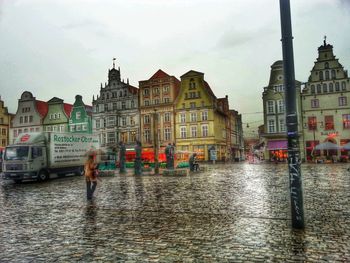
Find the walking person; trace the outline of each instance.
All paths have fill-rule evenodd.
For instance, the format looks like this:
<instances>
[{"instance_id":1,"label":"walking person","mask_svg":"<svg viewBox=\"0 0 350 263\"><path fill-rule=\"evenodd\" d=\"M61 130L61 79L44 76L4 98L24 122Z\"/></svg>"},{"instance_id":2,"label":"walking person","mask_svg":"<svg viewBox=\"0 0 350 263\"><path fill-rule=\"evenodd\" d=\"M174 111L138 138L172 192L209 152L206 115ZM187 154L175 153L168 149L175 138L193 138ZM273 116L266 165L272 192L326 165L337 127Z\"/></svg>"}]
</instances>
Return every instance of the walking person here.
<instances>
[{"instance_id":1,"label":"walking person","mask_svg":"<svg viewBox=\"0 0 350 263\"><path fill-rule=\"evenodd\" d=\"M85 162L84 169L84 173L86 182L87 190L87 200L92 200L93 194L97 186L97 173L96 168L97 170L97 165L94 161L94 155L92 154L91 153L88 157L87 161Z\"/></svg>"}]
</instances>

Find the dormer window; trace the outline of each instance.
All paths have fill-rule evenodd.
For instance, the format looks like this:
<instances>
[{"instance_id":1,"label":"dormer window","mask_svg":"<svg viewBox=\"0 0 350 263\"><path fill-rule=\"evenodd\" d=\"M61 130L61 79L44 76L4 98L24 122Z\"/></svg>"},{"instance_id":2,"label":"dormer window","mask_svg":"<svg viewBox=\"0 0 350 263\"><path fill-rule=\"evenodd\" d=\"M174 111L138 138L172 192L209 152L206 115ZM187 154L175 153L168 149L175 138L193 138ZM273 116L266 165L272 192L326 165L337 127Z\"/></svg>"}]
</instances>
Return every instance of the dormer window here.
<instances>
[{"instance_id":1,"label":"dormer window","mask_svg":"<svg viewBox=\"0 0 350 263\"><path fill-rule=\"evenodd\" d=\"M196 89L196 83L195 83L193 78L191 78L190 81L189 85L189 89Z\"/></svg>"}]
</instances>

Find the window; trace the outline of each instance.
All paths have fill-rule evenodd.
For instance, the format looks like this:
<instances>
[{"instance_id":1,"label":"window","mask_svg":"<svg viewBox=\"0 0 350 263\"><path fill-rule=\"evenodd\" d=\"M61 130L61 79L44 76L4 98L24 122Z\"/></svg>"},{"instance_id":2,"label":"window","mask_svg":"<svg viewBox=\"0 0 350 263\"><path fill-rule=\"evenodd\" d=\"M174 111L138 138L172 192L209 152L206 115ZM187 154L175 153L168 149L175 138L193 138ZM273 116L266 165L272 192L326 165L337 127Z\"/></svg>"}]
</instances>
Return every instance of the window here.
<instances>
[{"instance_id":1,"label":"window","mask_svg":"<svg viewBox=\"0 0 350 263\"><path fill-rule=\"evenodd\" d=\"M270 100L271 101L267 101L267 113L269 114L274 113L274 101Z\"/></svg>"},{"instance_id":2,"label":"window","mask_svg":"<svg viewBox=\"0 0 350 263\"><path fill-rule=\"evenodd\" d=\"M336 79L336 73L334 69L331 71L331 73L332 79Z\"/></svg>"},{"instance_id":3,"label":"window","mask_svg":"<svg viewBox=\"0 0 350 263\"><path fill-rule=\"evenodd\" d=\"M169 103L170 102L170 98L166 97L164 99L164 103Z\"/></svg>"},{"instance_id":4,"label":"window","mask_svg":"<svg viewBox=\"0 0 350 263\"><path fill-rule=\"evenodd\" d=\"M208 125L202 125L201 129L202 127L202 137L208 137L208 133L209 135L208 130Z\"/></svg>"},{"instance_id":5,"label":"window","mask_svg":"<svg viewBox=\"0 0 350 263\"><path fill-rule=\"evenodd\" d=\"M70 127L70 131L73 132L75 131L75 126L73 125L71 126Z\"/></svg>"},{"instance_id":6,"label":"window","mask_svg":"<svg viewBox=\"0 0 350 263\"><path fill-rule=\"evenodd\" d=\"M171 129L168 127L164 129L164 140L166 141L170 141L171 139Z\"/></svg>"},{"instance_id":7,"label":"window","mask_svg":"<svg viewBox=\"0 0 350 263\"><path fill-rule=\"evenodd\" d=\"M76 113L76 119L79 120L80 120L81 116L81 112L79 111L77 112Z\"/></svg>"},{"instance_id":8,"label":"window","mask_svg":"<svg viewBox=\"0 0 350 263\"><path fill-rule=\"evenodd\" d=\"M328 88L326 83L324 83L323 86L323 93L327 93L328 92Z\"/></svg>"},{"instance_id":9,"label":"window","mask_svg":"<svg viewBox=\"0 0 350 263\"><path fill-rule=\"evenodd\" d=\"M186 138L186 128L187 127L183 126L181 127L180 128L180 134L181 138Z\"/></svg>"},{"instance_id":10,"label":"window","mask_svg":"<svg viewBox=\"0 0 350 263\"><path fill-rule=\"evenodd\" d=\"M100 119L97 119L96 122L96 128L99 129L100 127Z\"/></svg>"},{"instance_id":11,"label":"window","mask_svg":"<svg viewBox=\"0 0 350 263\"><path fill-rule=\"evenodd\" d=\"M317 120L315 116L310 116L312 117L308 117L308 130L317 130Z\"/></svg>"},{"instance_id":12,"label":"window","mask_svg":"<svg viewBox=\"0 0 350 263\"><path fill-rule=\"evenodd\" d=\"M144 138L146 142L150 142L150 130L149 129L145 129L144 132Z\"/></svg>"},{"instance_id":13,"label":"window","mask_svg":"<svg viewBox=\"0 0 350 263\"><path fill-rule=\"evenodd\" d=\"M154 101L154 105L160 104L159 103L159 99L155 99Z\"/></svg>"},{"instance_id":14,"label":"window","mask_svg":"<svg viewBox=\"0 0 350 263\"><path fill-rule=\"evenodd\" d=\"M108 143L114 143L115 141L115 133L113 132L109 132L108 131L107 136Z\"/></svg>"},{"instance_id":15,"label":"window","mask_svg":"<svg viewBox=\"0 0 350 263\"><path fill-rule=\"evenodd\" d=\"M269 120L268 123L268 132L270 133L274 133L275 131L275 121L273 120Z\"/></svg>"},{"instance_id":16,"label":"window","mask_svg":"<svg viewBox=\"0 0 350 263\"><path fill-rule=\"evenodd\" d=\"M347 97L340 97L338 98L339 106L346 106L347 104Z\"/></svg>"},{"instance_id":17,"label":"window","mask_svg":"<svg viewBox=\"0 0 350 263\"><path fill-rule=\"evenodd\" d=\"M329 83L329 92L334 92L333 83Z\"/></svg>"},{"instance_id":18,"label":"window","mask_svg":"<svg viewBox=\"0 0 350 263\"><path fill-rule=\"evenodd\" d=\"M325 130L334 130L334 123L333 116L325 116Z\"/></svg>"},{"instance_id":19,"label":"window","mask_svg":"<svg viewBox=\"0 0 350 263\"><path fill-rule=\"evenodd\" d=\"M183 109L185 109L185 103L183 103L182 106Z\"/></svg>"},{"instance_id":20,"label":"window","mask_svg":"<svg viewBox=\"0 0 350 263\"><path fill-rule=\"evenodd\" d=\"M122 108L123 110L126 109L126 102L124 101L122 101Z\"/></svg>"},{"instance_id":21,"label":"window","mask_svg":"<svg viewBox=\"0 0 350 263\"><path fill-rule=\"evenodd\" d=\"M187 114L184 113L180 114L180 121L181 123L185 123L186 121L186 115Z\"/></svg>"},{"instance_id":22,"label":"window","mask_svg":"<svg viewBox=\"0 0 350 263\"><path fill-rule=\"evenodd\" d=\"M208 119L208 111L203 111L202 114L202 121L207 121Z\"/></svg>"},{"instance_id":23,"label":"window","mask_svg":"<svg viewBox=\"0 0 350 263\"><path fill-rule=\"evenodd\" d=\"M145 115L144 118L144 124L149 124L150 122L150 116L149 115Z\"/></svg>"},{"instance_id":24,"label":"window","mask_svg":"<svg viewBox=\"0 0 350 263\"><path fill-rule=\"evenodd\" d=\"M83 131L87 131L87 126L88 125L84 124L83 123L82 128Z\"/></svg>"},{"instance_id":25,"label":"window","mask_svg":"<svg viewBox=\"0 0 350 263\"><path fill-rule=\"evenodd\" d=\"M165 113L164 116L164 122L170 122L171 118L170 120L170 113Z\"/></svg>"},{"instance_id":26,"label":"window","mask_svg":"<svg viewBox=\"0 0 350 263\"><path fill-rule=\"evenodd\" d=\"M110 127L115 125L115 117L113 116L109 116L111 117L108 117L107 121L107 125Z\"/></svg>"},{"instance_id":27,"label":"window","mask_svg":"<svg viewBox=\"0 0 350 263\"><path fill-rule=\"evenodd\" d=\"M329 63L327 62L325 62L325 69L328 69L329 67ZM328 72L327 70L326 72Z\"/></svg>"},{"instance_id":28,"label":"window","mask_svg":"<svg viewBox=\"0 0 350 263\"><path fill-rule=\"evenodd\" d=\"M2 131L2 135L6 135L6 129L3 128Z\"/></svg>"},{"instance_id":29,"label":"window","mask_svg":"<svg viewBox=\"0 0 350 263\"><path fill-rule=\"evenodd\" d=\"M321 84L317 84L317 93L320 94L321 92Z\"/></svg>"},{"instance_id":30,"label":"window","mask_svg":"<svg viewBox=\"0 0 350 263\"><path fill-rule=\"evenodd\" d=\"M38 158L36 157L41 157L43 155L42 152L42 148L40 147L32 147L32 151L31 154L33 159Z\"/></svg>"},{"instance_id":31,"label":"window","mask_svg":"<svg viewBox=\"0 0 350 263\"><path fill-rule=\"evenodd\" d=\"M144 89L143 94L145 96L149 96L149 89Z\"/></svg>"},{"instance_id":32,"label":"window","mask_svg":"<svg viewBox=\"0 0 350 263\"><path fill-rule=\"evenodd\" d=\"M336 82L335 85L335 91L338 92L340 91L340 87L339 82Z\"/></svg>"},{"instance_id":33,"label":"window","mask_svg":"<svg viewBox=\"0 0 350 263\"><path fill-rule=\"evenodd\" d=\"M76 125L76 131L81 131L82 129L81 125Z\"/></svg>"},{"instance_id":34,"label":"window","mask_svg":"<svg viewBox=\"0 0 350 263\"><path fill-rule=\"evenodd\" d=\"M28 116L25 116L24 119L24 123L28 123Z\"/></svg>"},{"instance_id":35,"label":"window","mask_svg":"<svg viewBox=\"0 0 350 263\"><path fill-rule=\"evenodd\" d=\"M343 129L350 129L350 114L343 114L342 117L343 125Z\"/></svg>"},{"instance_id":36,"label":"window","mask_svg":"<svg viewBox=\"0 0 350 263\"><path fill-rule=\"evenodd\" d=\"M285 121L284 117L283 119L279 119L279 126L280 132L285 132L286 130Z\"/></svg>"},{"instance_id":37,"label":"window","mask_svg":"<svg viewBox=\"0 0 350 263\"><path fill-rule=\"evenodd\" d=\"M346 89L346 83L343 81L341 84L342 91L345 91Z\"/></svg>"},{"instance_id":38,"label":"window","mask_svg":"<svg viewBox=\"0 0 350 263\"><path fill-rule=\"evenodd\" d=\"M319 79L322 80L323 80L323 72L321 70L319 73Z\"/></svg>"},{"instance_id":39,"label":"window","mask_svg":"<svg viewBox=\"0 0 350 263\"><path fill-rule=\"evenodd\" d=\"M279 113L283 113L285 111L284 100L280 100L279 99L278 104Z\"/></svg>"},{"instance_id":40,"label":"window","mask_svg":"<svg viewBox=\"0 0 350 263\"><path fill-rule=\"evenodd\" d=\"M149 100L145 100L144 103L145 106L149 106Z\"/></svg>"},{"instance_id":41,"label":"window","mask_svg":"<svg viewBox=\"0 0 350 263\"><path fill-rule=\"evenodd\" d=\"M191 110L192 109L196 108L196 103L195 102L191 102L190 105Z\"/></svg>"},{"instance_id":42,"label":"window","mask_svg":"<svg viewBox=\"0 0 350 263\"><path fill-rule=\"evenodd\" d=\"M193 78L190 79L189 88L190 90L195 89L196 89L196 83L195 83Z\"/></svg>"},{"instance_id":43,"label":"window","mask_svg":"<svg viewBox=\"0 0 350 263\"><path fill-rule=\"evenodd\" d=\"M191 115L191 122L196 122L197 120L197 113L191 113L190 117Z\"/></svg>"},{"instance_id":44,"label":"window","mask_svg":"<svg viewBox=\"0 0 350 263\"><path fill-rule=\"evenodd\" d=\"M131 100L131 108L133 109L135 107L135 103L134 100Z\"/></svg>"},{"instance_id":45,"label":"window","mask_svg":"<svg viewBox=\"0 0 350 263\"><path fill-rule=\"evenodd\" d=\"M29 121L30 123L33 122L33 116L29 116Z\"/></svg>"},{"instance_id":46,"label":"window","mask_svg":"<svg viewBox=\"0 0 350 263\"><path fill-rule=\"evenodd\" d=\"M134 116L130 116L130 125L135 125L135 120Z\"/></svg>"},{"instance_id":47,"label":"window","mask_svg":"<svg viewBox=\"0 0 350 263\"><path fill-rule=\"evenodd\" d=\"M160 94L159 89L158 87L157 87L153 89L153 94L155 95L159 95Z\"/></svg>"},{"instance_id":48,"label":"window","mask_svg":"<svg viewBox=\"0 0 350 263\"><path fill-rule=\"evenodd\" d=\"M169 90L169 85L165 85L164 87L163 85L163 91L164 93L168 93L170 89Z\"/></svg>"},{"instance_id":49,"label":"window","mask_svg":"<svg viewBox=\"0 0 350 263\"><path fill-rule=\"evenodd\" d=\"M197 127L195 126L191 126L191 137L197 137Z\"/></svg>"},{"instance_id":50,"label":"window","mask_svg":"<svg viewBox=\"0 0 350 263\"><path fill-rule=\"evenodd\" d=\"M319 100L317 99L312 99L311 102L311 108L318 108L319 106Z\"/></svg>"},{"instance_id":51,"label":"window","mask_svg":"<svg viewBox=\"0 0 350 263\"><path fill-rule=\"evenodd\" d=\"M311 94L315 94L315 86L313 85L311 85Z\"/></svg>"},{"instance_id":52,"label":"window","mask_svg":"<svg viewBox=\"0 0 350 263\"><path fill-rule=\"evenodd\" d=\"M23 123L23 116L21 116L20 119L20 123Z\"/></svg>"},{"instance_id":53,"label":"window","mask_svg":"<svg viewBox=\"0 0 350 263\"><path fill-rule=\"evenodd\" d=\"M126 126L126 117L122 117L122 126Z\"/></svg>"}]
</instances>

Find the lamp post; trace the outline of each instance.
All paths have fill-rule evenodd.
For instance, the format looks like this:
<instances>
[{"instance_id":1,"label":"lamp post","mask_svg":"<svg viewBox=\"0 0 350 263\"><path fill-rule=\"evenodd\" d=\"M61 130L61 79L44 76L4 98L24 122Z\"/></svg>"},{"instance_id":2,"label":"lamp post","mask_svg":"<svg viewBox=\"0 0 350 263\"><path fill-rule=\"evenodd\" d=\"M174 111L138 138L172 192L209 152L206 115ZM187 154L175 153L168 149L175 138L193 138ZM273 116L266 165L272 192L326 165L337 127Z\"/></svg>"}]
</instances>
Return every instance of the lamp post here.
<instances>
[{"instance_id":1,"label":"lamp post","mask_svg":"<svg viewBox=\"0 0 350 263\"><path fill-rule=\"evenodd\" d=\"M288 143L288 162L290 186L290 192L292 223L292 227L296 229L304 229L304 218L303 199L301 175L301 162L299 146L298 121L296 106L296 92L295 83L294 62L291 19L290 6L290 0L280 0L281 31L282 37L282 46L284 75L284 84L286 91L286 119Z\"/></svg>"}]
</instances>

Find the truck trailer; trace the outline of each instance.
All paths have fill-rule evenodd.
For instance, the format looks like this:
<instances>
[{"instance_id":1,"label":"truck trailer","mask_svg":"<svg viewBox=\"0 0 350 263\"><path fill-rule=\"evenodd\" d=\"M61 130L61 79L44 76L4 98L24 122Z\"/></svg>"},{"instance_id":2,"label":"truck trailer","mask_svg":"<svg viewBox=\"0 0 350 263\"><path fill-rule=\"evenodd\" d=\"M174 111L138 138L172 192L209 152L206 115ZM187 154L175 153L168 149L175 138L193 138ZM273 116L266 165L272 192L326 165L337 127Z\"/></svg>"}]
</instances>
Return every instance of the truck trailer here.
<instances>
[{"instance_id":1,"label":"truck trailer","mask_svg":"<svg viewBox=\"0 0 350 263\"><path fill-rule=\"evenodd\" d=\"M83 167L88 154L99 150L99 142L98 137L94 135L84 134L48 132L41 132L37 133L24 133L19 135L13 144L6 147L3 154L3 178L6 180L13 180L18 183L24 180L33 180L44 181L55 175L60 176L73 173L82 175L84 170Z\"/></svg>"}]
</instances>

